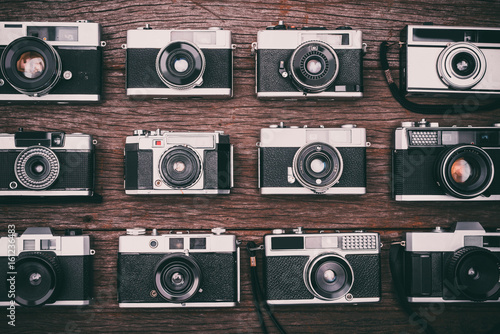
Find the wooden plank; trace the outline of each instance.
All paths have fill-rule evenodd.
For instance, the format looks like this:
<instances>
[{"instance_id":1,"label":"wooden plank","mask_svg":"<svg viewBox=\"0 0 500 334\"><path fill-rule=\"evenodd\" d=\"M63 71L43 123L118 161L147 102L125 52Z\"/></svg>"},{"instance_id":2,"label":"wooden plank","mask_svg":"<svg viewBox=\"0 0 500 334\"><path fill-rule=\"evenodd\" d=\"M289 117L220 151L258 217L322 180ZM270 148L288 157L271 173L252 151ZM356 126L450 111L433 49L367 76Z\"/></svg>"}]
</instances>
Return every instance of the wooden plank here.
<instances>
[{"instance_id":1,"label":"wooden plank","mask_svg":"<svg viewBox=\"0 0 500 334\"><path fill-rule=\"evenodd\" d=\"M313 333L342 332L371 333L418 332L419 328L410 322L397 303L388 266L388 247L391 242L400 240L402 232L433 228L437 225L446 227L457 221L479 221L489 228L498 228L499 205L495 203L398 203L390 199L391 151L394 129L404 120L419 120L422 116L402 109L390 96L378 62L378 48L381 41L398 42L399 31L406 25L432 21L436 24L498 27L500 23L500 5L491 1L390 1L374 0L349 2L292 0L270 1L161 1L157 0L125 1L109 1L3 0L0 9L0 21L73 21L87 18L103 25L102 37L107 43L104 53L104 102L97 105L59 106L0 105L0 132L14 133L19 126L29 130L60 130L93 134L99 142L97 148L97 189L104 197L103 204L73 203L65 205L49 204L30 204L0 205L0 232L5 236L8 224L14 224L19 232L30 226L49 225L60 232L66 228L82 228L94 236L95 260L95 303L86 309L70 308L17 309L17 332L116 332L131 331L191 333L204 332L256 333L260 331L250 294L248 256L242 251L242 302L235 309L119 309L116 300L116 269L118 238L129 227L159 228L164 233L171 229L207 231L216 226L224 226L244 241L262 242L262 237L273 229L302 226L308 231L350 231L361 228L381 233L384 246L382 254L382 302L372 305L298 306L274 307L277 316L289 333ZM346 25L362 30L369 50L364 60L365 98L356 101L314 102L260 101L255 98L254 60L250 53L250 44L255 41L257 31L275 23L282 18L289 24L334 27ZM126 31L142 26L146 23L157 29L181 29L219 26L233 31L233 41L237 46L234 59L234 98L226 101L163 100L153 101L128 100L125 93L125 52L120 46L126 42ZM372 145L367 152L367 171L368 193L363 196L260 196L257 187L257 143L260 129L282 121L290 125L333 126L350 123L367 128L367 136ZM235 148L235 187L229 196L208 197L141 197L125 196L123 189L123 150L125 138L136 128L187 131L223 130L230 135ZM473 303L458 305L419 305L414 308L420 312L441 313L431 321L438 333L486 333L498 320L498 305ZM427 117L442 124L485 126L500 121L500 113L496 110L491 112ZM397 79L398 59L397 48L392 48L389 54L391 69ZM0 331L9 330L4 317L0 322Z\"/></svg>"}]
</instances>

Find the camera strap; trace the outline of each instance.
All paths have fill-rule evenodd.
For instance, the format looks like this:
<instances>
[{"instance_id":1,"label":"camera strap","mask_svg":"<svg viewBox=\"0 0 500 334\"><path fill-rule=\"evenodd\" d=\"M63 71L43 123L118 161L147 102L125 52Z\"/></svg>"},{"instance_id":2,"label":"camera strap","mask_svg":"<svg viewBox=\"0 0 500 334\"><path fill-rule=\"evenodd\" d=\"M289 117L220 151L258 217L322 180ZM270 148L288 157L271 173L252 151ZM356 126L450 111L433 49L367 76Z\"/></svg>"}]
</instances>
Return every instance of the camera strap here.
<instances>
[{"instance_id":1,"label":"camera strap","mask_svg":"<svg viewBox=\"0 0 500 334\"><path fill-rule=\"evenodd\" d=\"M264 295L260 285L257 269L256 250L261 250L264 248L262 246L258 247L253 241L247 242L247 249L250 259L250 270L252 293L253 301L258 317L261 328L263 333L266 334L268 333L266 325L263 316L261 308L262 306L266 312L275 326L281 334L286 334L286 332L278 321L274 316L269 306L265 301Z\"/></svg>"},{"instance_id":2,"label":"camera strap","mask_svg":"<svg viewBox=\"0 0 500 334\"><path fill-rule=\"evenodd\" d=\"M403 276L403 259L405 250L404 243L395 243L391 245L389 257L390 257L390 269L393 282L396 291L396 295L400 304L403 309L408 315L412 321L420 325L427 334L435 334L434 330L429 323L412 309L405 293L404 283Z\"/></svg>"},{"instance_id":3,"label":"camera strap","mask_svg":"<svg viewBox=\"0 0 500 334\"><path fill-rule=\"evenodd\" d=\"M387 56L388 49L390 46L388 42L385 41L380 44L380 60L382 69L392 95L399 103L403 107L415 113L428 114L457 114L468 113L467 109L475 108L475 112L484 111L491 111L500 108L500 99L497 99L490 103L477 106L472 106L464 102L451 105L431 105L414 103L406 99L405 95L400 90L394 81L390 71Z\"/></svg>"}]
</instances>

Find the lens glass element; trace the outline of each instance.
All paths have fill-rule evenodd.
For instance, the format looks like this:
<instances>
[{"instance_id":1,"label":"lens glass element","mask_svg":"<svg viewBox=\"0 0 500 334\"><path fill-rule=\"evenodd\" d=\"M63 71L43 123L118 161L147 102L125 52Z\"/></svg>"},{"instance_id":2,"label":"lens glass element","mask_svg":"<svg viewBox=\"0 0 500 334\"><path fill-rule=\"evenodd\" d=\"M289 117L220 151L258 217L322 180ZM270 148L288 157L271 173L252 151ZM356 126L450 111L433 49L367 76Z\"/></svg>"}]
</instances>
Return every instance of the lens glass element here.
<instances>
[{"instance_id":1,"label":"lens glass element","mask_svg":"<svg viewBox=\"0 0 500 334\"><path fill-rule=\"evenodd\" d=\"M42 55L37 52L31 51L23 52L17 61L17 71L21 74L26 78L31 79L35 79L41 76L45 68L45 61Z\"/></svg>"},{"instance_id":2,"label":"lens glass element","mask_svg":"<svg viewBox=\"0 0 500 334\"><path fill-rule=\"evenodd\" d=\"M177 72L184 72L188 69L189 65L188 61L184 58L182 57L180 57L174 60L174 67Z\"/></svg>"},{"instance_id":3,"label":"lens glass element","mask_svg":"<svg viewBox=\"0 0 500 334\"><path fill-rule=\"evenodd\" d=\"M321 62L317 59L311 59L307 61L306 68L308 72L314 75L319 73L322 69L323 67Z\"/></svg>"},{"instance_id":4,"label":"lens glass element","mask_svg":"<svg viewBox=\"0 0 500 334\"><path fill-rule=\"evenodd\" d=\"M458 76L462 77L466 77L472 74L476 69L477 64L474 57L470 53L466 52L460 52L455 55L451 61L452 68L454 73Z\"/></svg>"},{"instance_id":5,"label":"lens glass element","mask_svg":"<svg viewBox=\"0 0 500 334\"><path fill-rule=\"evenodd\" d=\"M460 158L454 161L451 167L451 175L454 181L458 183L463 183L467 181L471 176L472 172L471 170L471 166L464 158Z\"/></svg>"}]
</instances>

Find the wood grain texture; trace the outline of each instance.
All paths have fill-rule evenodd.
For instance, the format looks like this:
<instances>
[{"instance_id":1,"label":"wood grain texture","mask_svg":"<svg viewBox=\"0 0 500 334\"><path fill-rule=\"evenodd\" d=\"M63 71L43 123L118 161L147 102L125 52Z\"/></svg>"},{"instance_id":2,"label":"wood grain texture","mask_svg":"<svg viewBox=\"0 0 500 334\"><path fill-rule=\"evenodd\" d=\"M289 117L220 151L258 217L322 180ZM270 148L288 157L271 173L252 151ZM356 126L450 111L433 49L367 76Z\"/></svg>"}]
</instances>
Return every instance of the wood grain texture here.
<instances>
[{"instance_id":1,"label":"wood grain texture","mask_svg":"<svg viewBox=\"0 0 500 334\"><path fill-rule=\"evenodd\" d=\"M116 332L131 331L156 332L259 333L260 329L250 296L248 256L242 251L242 302L235 309L125 309L119 309L116 300L116 268L118 237L128 227L157 228L162 231L175 230L206 230L223 225L242 240L261 243L263 235L275 228L304 227L306 231L332 230L351 231L359 228L380 232L385 246L382 255L382 301L376 305L302 306L274 307L276 316L290 333L418 333L418 329L401 310L395 298L388 266L388 247L405 231L450 225L456 221L481 221L487 228L499 227L500 206L496 203L396 203L390 199L390 157L394 129L404 120L417 121L421 116L402 109L392 98L382 75L378 58L378 47L381 41L398 42L399 31L406 25L431 21L436 24L499 27L500 23L499 1L461 0L453 2L445 1L402 0L330 1L283 0L279 1L162 1L156 0L116 1L2 0L0 4L0 21L73 21L85 18L102 24L102 40L107 42L104 52L104 102L97 105L62 106L30 106L26 105L0 106L0 132L14 133L19 126L29 130L60 130L93 134L97 140L97 191L104 196L103 204L0 205L0 230L5 236L7 224L15 224L18 231L41 224L53 227L60 232L66 228L82 228L94 237L95 257L95 303L89 308L68 308L18 309L16 330L20 332ZM355 101L315 102L258 101L255 96L254 60L250 53L250 44L256 40L257 31L280 20L299 26L321 25L331 28L344 25L363 30L368 52L364 59L365 98ZM126 31L146 24L158 29L183 29L219 26L233 31L233 41L237 46L234 61L234 98L227 101L164 101L134 101L127 98L125 92L125 52L120 46L126 42ZM353 123L366 128L368 139L372 144L367 153L367 194L363 196L280 196L262 197L257 190L257 143L260 129L282 121L290 125L331 126ZM200 131L225 130L235 147L235 187L229 196L208 197L126 197L123 188L123 150L125 137L138 128L153 130ZM484 304L442 305L423 305L414 307L421 313L427 314L438 333L485 333L498 321L499 305ZM490 112L427 117L444 125L487 125L500 121L500 110ZM398 55L395 47L389 54L390 65L397 78ZM0 332L8 331L3 309L0 321Z\"/></svg>"}]
</instances>

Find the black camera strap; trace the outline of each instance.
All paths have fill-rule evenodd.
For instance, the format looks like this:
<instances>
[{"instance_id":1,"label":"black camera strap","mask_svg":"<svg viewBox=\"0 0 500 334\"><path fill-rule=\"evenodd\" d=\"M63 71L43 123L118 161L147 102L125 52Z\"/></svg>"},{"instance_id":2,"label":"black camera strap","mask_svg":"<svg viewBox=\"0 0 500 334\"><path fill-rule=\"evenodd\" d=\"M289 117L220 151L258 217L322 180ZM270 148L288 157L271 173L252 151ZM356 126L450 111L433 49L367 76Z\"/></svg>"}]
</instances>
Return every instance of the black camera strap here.
<instances>
[{"instance_id":1,"label":"black camera strap","mask_svg":"<svg viewBox=\"0 0 500 334\"><path fill-rule=\"evenodd\" d=\"M460 103L453 105L434 105L420 104L409 101L399 89L394 81L390 71L387 56L388 49L390 46L388 42L385 41L380 44L380 60L382 69L392 95L400 104L403 107L415 113L430 114L459 114L468 112L467 109L472 107L464 103ZM492 102L487 104L477 106L476 111L491 111L500 108L500 99L497 99Z\"/></svg>"},{"instance_id":2,"label":"black camera strap","mask_svg":"<svg viewBox=\"0 0 500 334\"><path fill-rule=\"evenodd\" d=\"M262 312L261 307L262 306L268 315L275 326L281 334L286 334L286 332L278 321L274 316L269 306L265 301L265 297L261 288L258 276L257 268L256 251L262 249L262 247L258 247L253 241L247 243L247 249L250 259L250 270L252 293L253 301L258 317L261 328L263 333L266 334L268 333L266 325L263 316Z\"/></svg>"},{"instance_id":3,"label":"black camera strap","mask_svg":"<svg viewBox=\"0 0 500 334\"><path fill-rule=\"evenodd\" d=\"M414 322L420 324L427 334L435 334L434 330L428 322L414 311L411 307L407 299L405 292L403 277L403 261L404 253L405 249L402 243L396 243L391 245L389 257L390 257L390 269L393 282L396 291L396 295L400 304L403 309Z\"/></svg>"}]
</instances>

